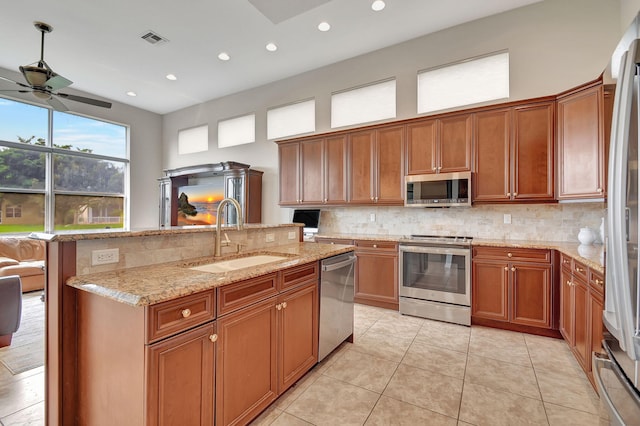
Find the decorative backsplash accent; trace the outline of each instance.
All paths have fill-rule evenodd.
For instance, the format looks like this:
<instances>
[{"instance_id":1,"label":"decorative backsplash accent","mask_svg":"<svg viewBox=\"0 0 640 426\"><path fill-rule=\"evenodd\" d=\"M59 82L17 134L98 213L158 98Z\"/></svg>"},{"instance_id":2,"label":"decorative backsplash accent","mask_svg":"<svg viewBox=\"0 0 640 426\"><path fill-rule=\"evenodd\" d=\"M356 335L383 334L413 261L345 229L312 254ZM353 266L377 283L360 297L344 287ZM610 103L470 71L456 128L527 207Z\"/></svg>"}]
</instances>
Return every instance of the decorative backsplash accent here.
<instances>
[{"instance_id":1,"label":"decorative backsplash accent","mask_svg":"<svg viewBox=\"0 0 640 426\"><path fill-rule=\"evenodd\" d=\"M581 227L589 227L598 232L601 221L601 217L605 216L605 203L598 202L582 203L499 205L484 205L467 208L426 208L384 207L354 207L324 208L321 213L319 234L349 233L353 234L394 235L425 234L470 236L475 238L569 242L578 242L577 236ZM511 224L504 224L504 214L511 214ZM370 221L372 213L376 221Z\"/></svg>"}]
</instances>

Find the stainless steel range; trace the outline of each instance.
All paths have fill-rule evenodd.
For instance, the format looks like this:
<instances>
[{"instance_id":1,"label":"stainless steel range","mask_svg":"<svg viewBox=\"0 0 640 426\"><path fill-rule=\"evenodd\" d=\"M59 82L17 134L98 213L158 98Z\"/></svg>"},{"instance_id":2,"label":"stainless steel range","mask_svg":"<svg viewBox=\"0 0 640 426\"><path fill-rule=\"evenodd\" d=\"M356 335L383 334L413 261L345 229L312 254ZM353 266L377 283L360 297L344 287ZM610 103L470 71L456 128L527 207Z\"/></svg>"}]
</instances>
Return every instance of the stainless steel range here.
<instances>
[{"instance_id":1,"label":"stainless steel range","mask_svg":"<svg viewBox=\"0 0 640 426\"><path fill-rule=\"evenodd\" d=\"M404 314L467 325L471 324L470 294L471 282L471 237L448 236L413 235L400 240L399 251L399 311Z\"/></svg>"}]
</instances>

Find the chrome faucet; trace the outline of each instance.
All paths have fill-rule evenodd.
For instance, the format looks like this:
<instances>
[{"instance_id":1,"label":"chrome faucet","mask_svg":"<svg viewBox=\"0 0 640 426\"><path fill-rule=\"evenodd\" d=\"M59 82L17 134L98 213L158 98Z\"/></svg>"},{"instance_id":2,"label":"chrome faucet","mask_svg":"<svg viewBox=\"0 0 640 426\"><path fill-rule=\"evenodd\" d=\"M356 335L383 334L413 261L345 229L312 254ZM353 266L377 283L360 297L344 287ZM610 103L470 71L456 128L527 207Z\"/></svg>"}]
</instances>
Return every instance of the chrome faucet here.
<instances>
[{"instance_id":1,"label":"chrome faucet","mask_svg":"<svg viewBox=\"0 0 640 426\"><path fill-rule=\"evenodd\" d=\"M217 208L216 221L216 231L215 242L214 257L221 257L221 224L222 214L224 206L230 203L235 207L236 211L237 220L236 229L240 232L243 228L243 216L241 207L237 200L230 198L224 198L219 204Z\"/></svg>"}]
</instances>

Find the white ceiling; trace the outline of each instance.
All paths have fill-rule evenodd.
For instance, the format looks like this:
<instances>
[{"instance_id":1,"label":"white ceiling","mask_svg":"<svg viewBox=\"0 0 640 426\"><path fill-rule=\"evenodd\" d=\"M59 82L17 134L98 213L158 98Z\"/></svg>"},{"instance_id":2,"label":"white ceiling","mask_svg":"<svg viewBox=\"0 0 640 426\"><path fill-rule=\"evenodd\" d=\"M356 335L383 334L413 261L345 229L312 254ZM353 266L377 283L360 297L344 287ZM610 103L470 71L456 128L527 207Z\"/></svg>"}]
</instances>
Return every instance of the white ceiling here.
<instances>
[{"instance_id":1,"label":"white ceiling","mask_svg":"<svg viewBox=\"0 0 640 426\"><path fill-rule=\"evenodd\" d=\"M55 28L45 39L45 61L59 74L73 81L72 87L98 96L162 114L278 80L466 22L540 1L532 0L386 0L386 8L380 12L371 11L371 0L161 0L23 0L2 2L0 17L0 68L13 71L38 60L40 53L40 34L33 26L33 21L44 21ZM140 39L149 29L166 38L170 42L152 45ZM322 21L330 22L331 30L325 33L318 31L316 26ZM232 59L224 63L216 57L222 51L228 52ZM22 81L22 76L0 70L0 75ZM269 41L278 44L277 52L269 52L264 48ZM171 82L164 77L170 72L179 79ZM136 91L137 97L126 96L127 91ZM73 110L73 101L66 100L67 106Z\"/></svg>"}]
</instances>

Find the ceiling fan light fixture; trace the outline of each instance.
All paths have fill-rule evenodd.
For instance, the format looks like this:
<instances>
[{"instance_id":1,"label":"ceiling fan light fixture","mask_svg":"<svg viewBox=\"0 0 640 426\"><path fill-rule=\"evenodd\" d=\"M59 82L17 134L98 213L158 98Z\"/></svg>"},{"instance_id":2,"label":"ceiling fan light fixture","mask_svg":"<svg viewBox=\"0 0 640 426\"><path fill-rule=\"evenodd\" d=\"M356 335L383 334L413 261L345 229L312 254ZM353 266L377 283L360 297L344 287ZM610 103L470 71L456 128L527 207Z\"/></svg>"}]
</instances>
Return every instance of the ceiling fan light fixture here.
<instances>
[{"instance_id":1,"label":"ceiling fan light fixture","mask_svg":"<svg viewBox=\"0 0 640 426\"><path fill-rule=\"evenodd\" d=\"M46 82L49 78L49 73L46 69L34 66L23 66L25 67L20 67L20 69L28 83L32 86L44 87Z\"/></svg>"}]
</instances>

